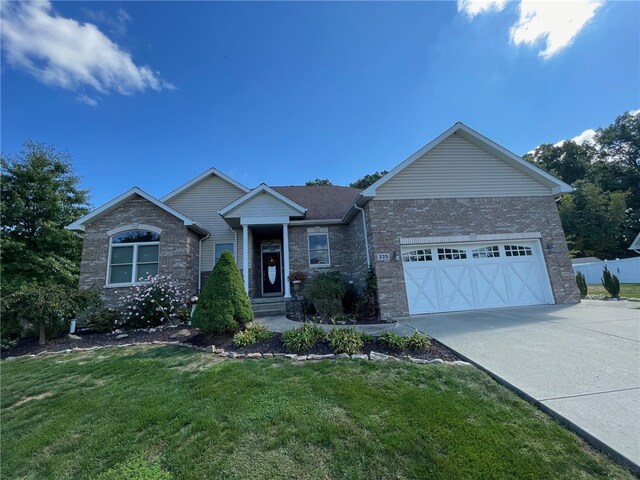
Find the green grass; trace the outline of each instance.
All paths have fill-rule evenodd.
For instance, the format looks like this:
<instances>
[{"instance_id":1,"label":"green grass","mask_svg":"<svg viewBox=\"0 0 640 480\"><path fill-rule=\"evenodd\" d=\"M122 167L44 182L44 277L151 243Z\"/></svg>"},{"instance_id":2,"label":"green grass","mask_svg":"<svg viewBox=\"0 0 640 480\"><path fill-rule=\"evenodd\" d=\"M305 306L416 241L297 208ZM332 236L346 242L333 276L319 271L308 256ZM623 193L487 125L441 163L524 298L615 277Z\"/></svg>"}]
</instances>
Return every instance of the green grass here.
<instances>
[{"instance_id":1,"label":"green grass","mask_svg":"<svg viewBox=\"0 0 640 480\"><path fill-rule=\"evenodd\" d=\"M629 298L635 298L640 299L640 284L636 283L629 283L625 284L620 284L620 297ZM601 284L588 284L588 295L601 295L609 297L608 293Z\"/></svg>"},{"instance_id":2,"label":"green grass","mask_svg":"<svg viewBox=\"0 0 640 480\"><path fill-rule=\"evenodd\" d=\"M475 368L443 365L418 366L403 362L330 361L296 364L288 360L223 360L210 354L167 346L112 349L3 362L1 372L1 476L4 480L16 478L118 478L133 470L162 473L168 478L275 479L405 479L414 478L445 479L535 479L632 478L631 474L588 446L570 432Z\"/></svg>"}]
</instances>

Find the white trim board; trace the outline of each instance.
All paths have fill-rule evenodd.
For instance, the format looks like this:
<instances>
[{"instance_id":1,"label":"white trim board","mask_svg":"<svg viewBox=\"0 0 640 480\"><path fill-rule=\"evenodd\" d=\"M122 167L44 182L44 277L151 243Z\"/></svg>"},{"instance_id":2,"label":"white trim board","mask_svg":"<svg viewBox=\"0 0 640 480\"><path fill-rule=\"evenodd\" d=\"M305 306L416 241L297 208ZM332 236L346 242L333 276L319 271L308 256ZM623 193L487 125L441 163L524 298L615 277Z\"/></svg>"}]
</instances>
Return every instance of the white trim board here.
<instances>
[{"instance_id":1,"label":"white trim board","mask_svg":"<svg viewBox=\"0 0 640 480\"><path fill-rule=\"evenodd\" d=\"M174 198L195 185L213 175L217 176L246 193L250 191L248 188L214 168L211 168L174 190L170 192L161 198L161 201L165 202Z\"/></svg>"},{"instance_id":2,"label":"white trim board","mask_svg":"<svg viewBox=\"0 0 640 480\"><path fill-rule=\"evenodd\" d=\"M209 233L206 229L194 221L137 187L133 188L113 199L72 223L65 228L69 230L81 231L85 231L85 224L100 217L135 195L137 195L141 197L170 214L181 220L185 225L198 233L205 235Z\"/></svg>"},{"instance_id":3,"label":"white trim board","mask_svg":"<svg viewBox=\"0 0 640 480\"><path fill-rule=\"evenodd\" d=\"M424 237L400 238L400 245L420 245L454 243L463 243L480 242L497 241L520 240L532 240L541 238L540 232L524 232L522 233L494 234L473 234L449 236L436 236Z\"/></svg>"},{"instance_id":4,"label":"white trim board","mask_svg":"<svg viewBox=\"0 0 640 480\"><path fill-rule=\"evenodd\" d=\"M554 195L572 192L572 187L520 157L460 122L455 124L394 168L388 173L366 189L360 194L364 197L371 198L375 197L377 189L453 134L459 133L464 138L484 149L498 158L512 165L527 174L549 186ZM499 192L495 195L499 197Z\"/></svg>"}]
</instances>

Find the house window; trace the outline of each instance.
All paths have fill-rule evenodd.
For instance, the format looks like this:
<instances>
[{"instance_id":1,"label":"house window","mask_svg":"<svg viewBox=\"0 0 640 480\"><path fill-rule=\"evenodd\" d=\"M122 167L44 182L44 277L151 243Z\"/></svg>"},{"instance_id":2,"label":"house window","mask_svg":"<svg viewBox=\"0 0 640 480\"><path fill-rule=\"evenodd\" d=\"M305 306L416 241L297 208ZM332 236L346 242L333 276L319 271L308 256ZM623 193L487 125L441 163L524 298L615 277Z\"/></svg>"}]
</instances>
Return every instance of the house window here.
<instances>
[{"instance_id":1,"label":"house window","mask_svg":"<svg viewBox=\"0 0 640 480\"><path fill-rule=\"evenodd\" d=\"M131 284L143 282L149 276L158 275L159 242L160 238L158 234L150 231L140 230L132 230L112 236L110 243L108 285L117 285Z\"/></svg>"},{"instance_id":2,"label":"house window","mask_svg":"<svg viewBox=\"0 0 640 480\"><path fill-rule=\"evenodd\" d=\"M216 243L215 246L215 263L217 263L221 256L224 251L229 251L233 256L234 254L234 244L232 243Z\"/></svg>"},{"instance_id":3,"label":"house window","mask_svg":"<svg viewBox=\"0 0 640 480\"><path fill-rule=\"evenodd\" d=\"M329 241L328 233L308 233L308 240L309 265L313 267L330 267Z\"/></svg>"}]
</instances>

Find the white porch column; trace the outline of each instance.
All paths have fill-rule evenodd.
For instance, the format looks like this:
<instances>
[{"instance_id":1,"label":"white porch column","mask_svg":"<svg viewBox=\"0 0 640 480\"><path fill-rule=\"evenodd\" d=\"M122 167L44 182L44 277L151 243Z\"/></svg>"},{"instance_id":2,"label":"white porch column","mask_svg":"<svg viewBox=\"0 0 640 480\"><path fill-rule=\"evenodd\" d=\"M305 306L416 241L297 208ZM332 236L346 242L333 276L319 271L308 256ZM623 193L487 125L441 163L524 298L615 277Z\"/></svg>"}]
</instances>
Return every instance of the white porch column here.
<instances>
[{"instance_id":1,"label":"white porch column","mask_svg":"<svg viewBox=\"0 0 640 480\"><path fill-rule=\"evenodd\" d=\"M246 293L249 294L249 253L248 230L248 225L244 224L243 227L243 277L245 289Z\"/></svg>"},{"instance_id":2,"label":"white porch column","mask_svg":"<svg viewBox=\"0 0 640 480\"><path fill-rule=\"evenodd\" d=\"M283 246L284 268L284 298L291 298L289 276L290 272L289 255L288 223L283 224Z\"/></svg>"}]
</instances>

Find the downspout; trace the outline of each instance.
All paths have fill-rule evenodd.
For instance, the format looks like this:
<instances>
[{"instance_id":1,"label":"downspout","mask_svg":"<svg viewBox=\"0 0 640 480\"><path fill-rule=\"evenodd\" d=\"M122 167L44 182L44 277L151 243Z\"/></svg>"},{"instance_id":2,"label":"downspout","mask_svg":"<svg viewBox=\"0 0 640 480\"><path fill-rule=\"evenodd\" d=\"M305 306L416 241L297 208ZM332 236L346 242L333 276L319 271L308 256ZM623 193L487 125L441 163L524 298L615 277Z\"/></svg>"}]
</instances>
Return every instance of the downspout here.
<instances>
[{"instance_id":1,"label":"downspout","mask_svg":"<svg viewBox=\"0 0 640 480\"><path fill-rule=\"evenodd\" d=\"M212 235L208 234L207 235L199 240L199 259L198 280L198 293L200 292L201 288L201 283L202 263L202 254L201 256L202 248L202 243L203 241L208 239Z\"/></svg>"},{"instance_id":2,"label":"downspout","mask_svg":"<svg viewBox=\"0 0 640 480\"><path fill-rule=\"evenodd\" d=\"M357 203L354 203L354 207L361 212L362 212L363 224L364 234L367 263L369 268L371 267L370 255L369 251L368 236L366 222L365 213L364 209L358 206Z\"/></svg>"}]
</instances>

